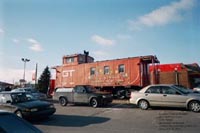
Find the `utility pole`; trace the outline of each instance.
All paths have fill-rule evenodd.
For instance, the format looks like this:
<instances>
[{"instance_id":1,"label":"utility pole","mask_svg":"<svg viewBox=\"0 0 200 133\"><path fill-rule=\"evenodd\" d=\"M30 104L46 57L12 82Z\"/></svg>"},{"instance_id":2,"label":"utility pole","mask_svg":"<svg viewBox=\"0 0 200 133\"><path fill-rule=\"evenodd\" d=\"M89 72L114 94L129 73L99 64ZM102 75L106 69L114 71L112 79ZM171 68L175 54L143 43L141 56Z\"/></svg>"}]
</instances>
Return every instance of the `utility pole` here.
<instances>
[{"instance_id":1,"label":"utility pole","mask_svg":"<svg viewBox=\"0 0 200 133\"><path fill-rule=\"evenodd\" d=\"M37 83L37 74L38 64L36 63L35 76L35 87Z\"/></svg>"}]
</instances>

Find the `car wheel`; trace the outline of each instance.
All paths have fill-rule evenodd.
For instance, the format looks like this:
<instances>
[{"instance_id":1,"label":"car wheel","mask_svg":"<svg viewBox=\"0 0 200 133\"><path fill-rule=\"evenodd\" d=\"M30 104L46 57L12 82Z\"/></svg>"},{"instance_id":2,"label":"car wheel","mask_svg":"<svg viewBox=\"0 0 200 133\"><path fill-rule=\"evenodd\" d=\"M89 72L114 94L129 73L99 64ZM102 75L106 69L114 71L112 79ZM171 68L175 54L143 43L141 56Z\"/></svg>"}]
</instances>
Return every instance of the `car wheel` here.
<instances>
[{"instance_id":1,"label":"car wheel","mask_svg":"<svg viewBox=\"0 0 200 133\"><path fill-rule=\"evenodd\" d=\"M95 108L98 107L99 104L96 98L92 98L90 102L90 105Z\"/></svg>"},{"instance_id":2,"label":"car wheel","mask_svg":"<svg viewBox=\"0 0 200 133\"><path fill-rule=\"evenodd\" d=\"M15 113L18 117L23 118L22 112L19 110L15 112Z\"/></svg>"},{"instance_id":3,"label":"car wheel","mask_svg":"<svg viewBox=\"0 0 200 133\"><path fill-rule=\"evenodd\" d=\"M139 108L141 108L143 110L147 110L149 107L149 103L145 100L140 100L138 104Z\"/></svg>"},{"instance_id":4,"label":"car wheel","mask_svg":"<svg viewBox=\"0 0 200 133\"><path fill-rule=\"evenodd\" d=\"M189 103L189 110L190 110L194 112L199 112L200 110L200 102L196 101L193 101Z\"/></svg>"},{"instance_id":5,"label":"car wheel","mask_svg":"<svg viewBox=\"0 0 200 133\"><path fill-rule=\"evenodd\" d=\"M62 106L66 106L68 102L66 98L65 97L61 97L59 100L60 105Z\"/></svg>"}]
</instances>

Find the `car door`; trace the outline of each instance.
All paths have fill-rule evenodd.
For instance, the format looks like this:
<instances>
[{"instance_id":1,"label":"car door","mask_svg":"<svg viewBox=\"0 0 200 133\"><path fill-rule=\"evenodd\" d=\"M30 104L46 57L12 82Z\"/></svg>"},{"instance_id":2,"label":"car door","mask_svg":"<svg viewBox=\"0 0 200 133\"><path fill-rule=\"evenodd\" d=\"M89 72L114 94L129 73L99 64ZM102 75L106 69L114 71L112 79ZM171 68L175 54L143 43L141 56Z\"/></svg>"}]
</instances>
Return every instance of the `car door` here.
<instances>
[{"instance_id":1,"label":"car door","mask_svg":"<svg viewBox=\"0 0 200 133\"><path fill-rule=\"evenodd\" d=\"M172 107L184 107L186 106L186 102L188 98L187 96L182 94L174 88L169 86L162 86L162 102L163 106Z\"/></svg>"},{"instance_id":2,"label":"car door","mask_svg":"<svg viewBox=\"0 0 200 133\"><path fill-rule=\"evenodd\" d=\"M88 99L88 95L86 90L87 89L83 87L85 86L76 86L74 90L74 102L77 103L88 103L89 102Z\"/></svg>"},{"instance_id":3,"label":"car door","mask_svg":"<svg viewBox=\"0 0 200 133\"><path fill-rule=\"evenodd\" d=\"M162 97L161 90L159 86L152 86L150 87L146 90L146 91L144 95L145 99L147 99L149 102L151 107L152 106L159 106L163 103L161 101Z\"/></svg>"},{"instance_id":4,"label":"car door","mask_svg":"<svg viewBox=\"0 0 200 133\"><path fill-rule=\"evenodd\" d=\"M0 94L0 108L1 110L5 110L10 112L14 112L12 111L16 108L15 107L11 105L11 101L12 102L10 94Z\"/></svg>"}]
</instances>

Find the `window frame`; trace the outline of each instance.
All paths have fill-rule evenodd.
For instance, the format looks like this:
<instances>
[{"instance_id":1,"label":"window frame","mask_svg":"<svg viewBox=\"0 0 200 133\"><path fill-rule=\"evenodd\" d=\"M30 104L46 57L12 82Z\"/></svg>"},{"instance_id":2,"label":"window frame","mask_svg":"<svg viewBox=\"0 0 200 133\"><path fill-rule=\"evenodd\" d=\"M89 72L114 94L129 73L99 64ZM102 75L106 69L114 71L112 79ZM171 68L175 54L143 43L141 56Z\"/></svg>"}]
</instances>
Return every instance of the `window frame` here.
<instances>
[{"instance_id":1,"label":"window frame","mask_svg":"<svg viewBox=\"0 0 200 133\"><path fill-rule=\"evenodd\" d=\"M152 86L148 88L145 92L145 93L152 94L162 94L162 91L160 87L158 86ZM151 89L155 90L156 88L156 91L159 90L159 93L156 93L154 90L153 92L149 90L153 90ZM151 92L148 92L149 91Z\"/></svg>"},{"instance_id":2,"label":"window frame","mask_svg":"<svg viewBox=\"0 0 200 133\"><path fill-rule=\"evenodd\" d=\"M90 74L91 76L96 74L96 68L95 67L91 67L90 70Z\"/></svg>"},{"instance_id":3,"label":"window frame","mask_svg":"<svg viewBox=\"0 0 200 133\"><path fill-rule=\"evenodd\" d=\"M66 63L72 63L76 60L75 59L74 57L68 57L70 58L66 58Z\"/></svg>"},{"instance_id":4,"label":"window frame","mask_svg":"<svg viewBox=\"0 0 200 133\"><path fill-rule=\"evenodd\" d=\"M125 71L125 65L124 64L120 64L119 66L118 64L118 73L124 73Z\"/></svg>"},{"instance_id":5,"label":"window frame","mask_svg":"<svg viewBox=\"0 0 200 133\"><path fill-rule=\"evenodd\" d=\"M110 74L110 67L108 66L104 66L104 75L109 74Z\"/></svg>"},{"instance_id":6,"label":"window frame","mask_svg":"<svg viewBox=\"0 0 200 133\"><path fill-rule=\"evenodd\" d=\"M181 95L180 92L179 92L174 88L167 86L162 86L161 89L162 87L162 94L167 95ZM163 91L166 87L168 90L172 90L176 93L164 93L164 91Z\"/></svg>"}]
</instances>

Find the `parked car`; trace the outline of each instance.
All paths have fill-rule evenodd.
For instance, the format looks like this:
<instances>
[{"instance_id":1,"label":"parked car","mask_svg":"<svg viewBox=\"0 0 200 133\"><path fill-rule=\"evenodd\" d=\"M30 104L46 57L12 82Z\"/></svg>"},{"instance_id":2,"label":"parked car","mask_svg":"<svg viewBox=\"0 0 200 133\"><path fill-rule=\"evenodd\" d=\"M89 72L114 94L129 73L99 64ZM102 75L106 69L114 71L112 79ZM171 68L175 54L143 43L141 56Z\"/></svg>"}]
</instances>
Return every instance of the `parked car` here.
<instances>
[{"instance_id":1,"label":"parked car","mask_svg":"<svg viewBox=\"0 0 200 133\"><path fill-rule=\"evenodd\" d=\"M80 86L76 86L73 88L57 88L54 93L53 99L59 101L60 105L65 106L69 103L83 103L91 105L93 107L104 106L112 102L112 95L110 93L106 93L98 92L93 88L91 86L79 85Z\"/></svg>"},{"instance_id":2,"label":"parked car","mask_svg":"<svg viewBox=\"0 0 200 133\"><path fill-rule=\"evenodd\" d=\"M193 88L193 90L200 93L200 86L195 86L197 87Z\"/></svg>"},{"instance_id":3,"label":"parked car","mask_svg":"<svg viewBox=\"0 0 200 133\"><path fill-rule=\"evenodd\" d=\"M37 128L30 123L22 119L11 113L3 111L0 110L0 133L42 133L42 131Z\"/></svg>"},{"instance_id":4,"label":"parked car","mask_svg":"<svg viewBox=\"0 0 200 133\"><path fill-rule=\"evenodd\" d=\"M3 110L7 110L7 111L15 113L16 115L20 117L29 119L39 117L46 117L51 115L55 113L56 110L53 104L49 102L45 101L43 101L32 99L29 97L27 97L26 92L0 92L0 109Z\"/></svg>"},{"instance_id":5,"label":"parked car","mask_svg":"<svg viewBox=\"0 0 200 133\"><path fill-rule=\"evenodd\" d=\"M177 86L178 85L168 85L160 84L158 85L150 85L144 88L137 92L131 92L131 94L130 103L133 104L138 105L141 109L146 110L150 107L156 106L165 107L177 107L186 108L194 112L199 112L200 110L200 94L198 93L194 93L191 91L185 88Z\"/></svg>"},{"instance_id":6,"label":"parked car","mask_svg":"<svg viewBox=\"0 0 200 133\"><path fill-rule=\"evenodd\" d=\"M38 91L37 89L31 88L19 88L11 90L11 92L25 92L29 93L36 99L42 100L46 100L47 99L47 95Z\"/></svg>"}]
</instances>

